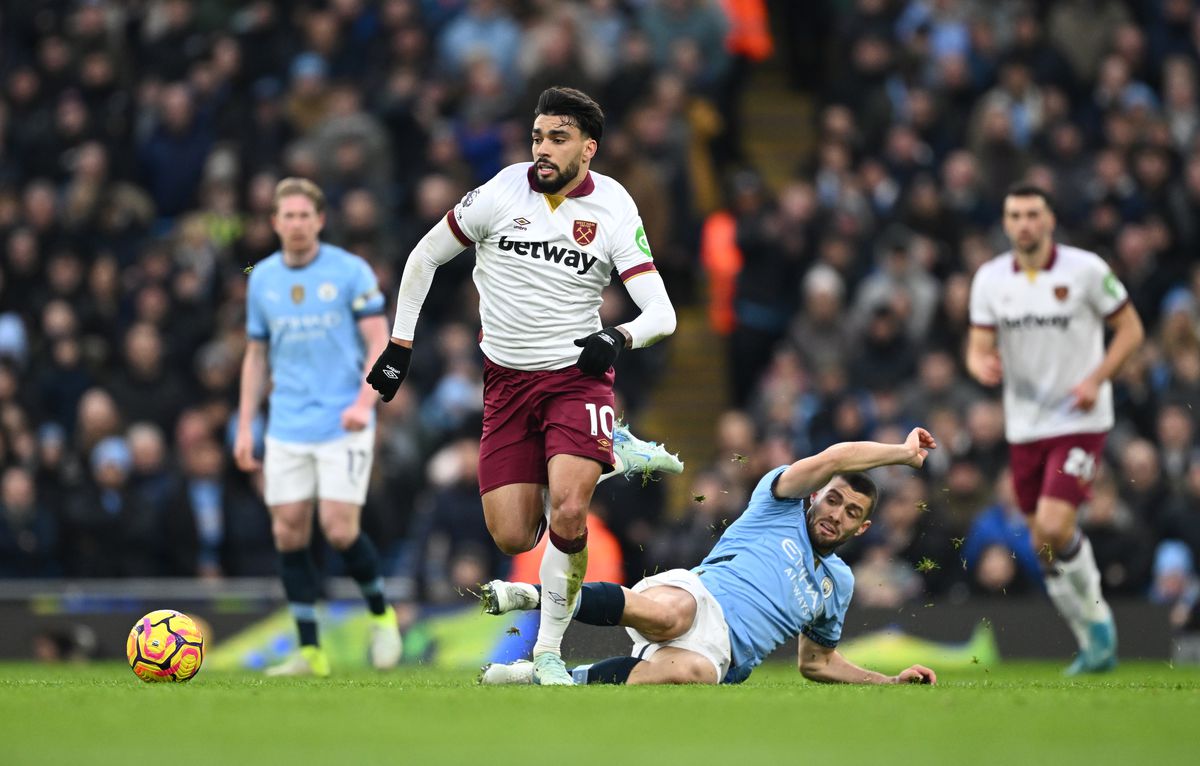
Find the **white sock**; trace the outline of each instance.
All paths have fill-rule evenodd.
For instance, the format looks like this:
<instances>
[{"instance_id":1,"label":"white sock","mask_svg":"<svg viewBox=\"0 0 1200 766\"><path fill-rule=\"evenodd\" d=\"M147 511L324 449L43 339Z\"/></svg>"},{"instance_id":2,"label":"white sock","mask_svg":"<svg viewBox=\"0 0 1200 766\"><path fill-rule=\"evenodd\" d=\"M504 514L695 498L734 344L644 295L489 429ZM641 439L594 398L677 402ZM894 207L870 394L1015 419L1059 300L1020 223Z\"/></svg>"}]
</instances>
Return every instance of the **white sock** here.
<instances>
[{"instance_id":1,"label":"white sock","mask_svg":"<svg viewBox=\"0 0 1200 766\"><path fill-rule=\"evenodd\" d=\"M587 567L587 547L573 554L564 553L553 543L556 536L550 532L539 572L542 588L539 628L536 642L532 652L534 657L545 652L560 654L562 639L574 613Z\"/></svg>"},{"instance_id":2,"label":"white sock","mask_svg":"<svg viewBox=\"0 0 1200 766\"><path fill-rule=\"evenodd\" d=\"M1087 625L1082 600L1067 576L1061 569L1061 563L1056 561L1053 565L1054 573L1047 572L1045 578L1048 595L1060 614L1066 621L1081 651L1086 647L1088 636Z\"/></svg>"},{"instance_id":3,"label":"white sock","mask_svg":"<svg viewBox=\"0 0 1200 766\"><path fill-rule=\"evenodd\" d=\"M1088 538L1083 536L1078 553L1068 561L1057 561L1062 578L1067 580L1079 598L1081 614L1084 620L1090 623L1099 622L1106 622L1112 619L1111 609L1103 597L1101 585L1101 576L1095 560L1093 549Z\"/></svg>"}]
</instances>

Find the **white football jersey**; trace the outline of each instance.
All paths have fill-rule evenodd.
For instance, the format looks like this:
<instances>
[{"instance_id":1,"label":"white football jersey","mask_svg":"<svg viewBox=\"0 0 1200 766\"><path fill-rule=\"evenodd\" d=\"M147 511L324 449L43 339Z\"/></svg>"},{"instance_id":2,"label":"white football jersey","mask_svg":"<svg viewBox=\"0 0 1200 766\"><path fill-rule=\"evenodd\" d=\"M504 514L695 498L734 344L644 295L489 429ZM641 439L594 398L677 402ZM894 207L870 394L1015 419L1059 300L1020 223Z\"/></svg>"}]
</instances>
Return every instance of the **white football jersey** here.
<instances>
[{"instance_id":1,"label":"white football jersey","mask_svg":"<svg viewBox=\"0 0 1200 766\"><path fill-rule=\"evenodd\" d=\"M1114 425L1114 414L1111 382L1101 385L1095 406L1087 413L1073 407L1072 389L1099 366L1105 354L1104 337L1105 321L1128 303L1127 291L1102 258L1092 252L1057 244L1044 271L1028 272L1021 269L1011 251L997 256L980 267L973 279L970 297L970 324L995 330L1003 368L1003 391L1007 441L1016 444L1067 434L1105 432Z\"/></svg>"},{"instance_id":2,"label":"white football jersey","mask_svg":"<svg viewBox=\"0 0 1200 766\"><path fill-rule=\"evenodd\" d=\"M481 348L490 359L501 366L522 370L553 370L576 363L581 349L572 342L602 329L599 314L603 288L609 284L614 268L623 281L656 270L637 208L627 191L612 178L590 171L580 185L567 196L548 195L534 189L531 163L520 163L504 169L484 185L468 193L446 216L451 229L462 245L476 244L476 264L473 276L479 294L482 329Z\"/></svg>"}]
</instances>

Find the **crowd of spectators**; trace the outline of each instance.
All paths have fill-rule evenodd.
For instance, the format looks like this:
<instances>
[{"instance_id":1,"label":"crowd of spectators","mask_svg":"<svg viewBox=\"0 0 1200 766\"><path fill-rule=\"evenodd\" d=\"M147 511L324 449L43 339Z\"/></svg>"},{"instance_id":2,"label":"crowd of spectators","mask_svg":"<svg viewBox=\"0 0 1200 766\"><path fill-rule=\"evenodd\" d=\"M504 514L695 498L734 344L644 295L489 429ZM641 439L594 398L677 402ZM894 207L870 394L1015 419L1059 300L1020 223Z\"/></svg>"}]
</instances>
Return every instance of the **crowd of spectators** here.
<instances>
[{"instance_id":1,"label":"crowd of spectators","mask_svg":"<svg viewBox=\"0 0 1200 766\"><path fill-rule=\"evenodd\" d=\"M733 402L752 420L756 443L779 447L759 468L848 439L898 439L915 424L927 425L942 445L921 475L880 472L886 486L873 531L844 552L858 572L859 599L882 605L953 594L1007 595L1039 588L1040 576L1012 495L998 392L981 389L966 375L963 362L970 280L979 264L1008 248L999 222L1005 188L1018 181L1037 183L1055 198L1059 240L1094 251L1110 262L1149 330L1147 340L1115 380L1117 418L1094 494L1081 515L1110 593L1186 605L1197 599L1196 557L1200 552L1200 459L1196 430L1200 400L1200 111L1200 11L1188 0L1007 2L857 0L839 12L807 4L806 23L837 44L794 76L820 95L816 149L787 185L773 194L754 173L734 176L727 207L708 218L702 250L714 290L712 325L729 336Z\"/></svg>"},{"instance_id":2,"label":"crowd of spectators","mask_svg":"<svg viewBox=\"0 0 1200 766\"><path fill-rule=\"evenodd\" d=\"M636 199L661 272L678 306L708 305L714 332L728 339L731 401L714 437L720 457L710 466L688 465L695 501L683 517L666 512L660 483L605 482L593 509L618 539L628 580L661 566L692 565L734 518L760 471L846 438L899 438L913 422L928 425L943 445L921 476L881 471L885 492L873 532L846 553L859 572L861 599L888 605L931 596L1022 592L1040 587L1006 479L1002 413L994 394L971 384L962 367L968 286L975 267L1006 247L997 224L1003 191L1013 180L1034 180L1056 195L1060 238L1109 258L1150 332L1117 381L1118 420L1085 522L1110 591L1175 603L1194 599L1200 542L1200 467L1194 410L1200 398L1200 15L1189 0L855 0L773 4L774 65L815 104L815 151L782 188L771 188L747 163L738 101L752 70L771 54L758 2L703 0L252 0L0 0L0 577L242 576L274 574L270 532L257 478L236 471L228 454L244 335L245 270L278 247L268 220L274 183L288 174L315 179L329 198L326 238L368 259L391 297L410 247L464 193L509 163L528 160L528 124L538 92L554 83L595 94L608 117L597 169L618 178ZM475 483L481 377L470 255L440 269L421 320L411 382L379 414L378 451L364 520L394 574L413 575L432 598L505 570L486 533ZM660 349L622 356L617 382L634 423L666 355ZM633 310L618 287L605 300L606 325Z\"/></svg>"}]
</instances>

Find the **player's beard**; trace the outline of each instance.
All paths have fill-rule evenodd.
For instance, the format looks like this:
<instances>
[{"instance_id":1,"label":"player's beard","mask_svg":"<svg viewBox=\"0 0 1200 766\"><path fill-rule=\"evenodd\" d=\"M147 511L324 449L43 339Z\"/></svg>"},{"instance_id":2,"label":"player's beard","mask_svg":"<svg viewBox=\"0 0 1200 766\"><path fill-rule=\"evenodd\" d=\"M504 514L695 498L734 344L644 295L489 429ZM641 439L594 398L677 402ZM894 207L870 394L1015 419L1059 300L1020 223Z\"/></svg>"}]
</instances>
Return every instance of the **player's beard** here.
<instances>
[{"instance_id":1,"label":"player's beard","mask_svg":"<svg viewBox=\"0 0 1200 766\"><path fill-rule=\"evenodd\" d=\"M1018 253L1024 256L1033 256L1037 254L1041 248L1044 242L1044 238L1036 237L1027 243L1023 243L1018 240L1014 240L1014 246Z\"/></svg>"},{"instance_id":2,"label":"player's beard","mask_svg":"<svg viewBox=\"0 0 1200 766\"><path fill-rule=\"evenodd\" d=\"M554 163L544 162L539 164L547 164L554 168L556 174L548 179L544 179L536 174L536 166L540 163L535 163L534 182L540 192L548 194L556 194L578 175L581 163L577 160L567 165L566 170L560 170Z\"/></svg>"},{"instance_id":3,"label":"player's beard","mask_svg":"<svg viewBox=\"0 0 1200 766\"><path fill-rule=\"evenodd\" d=\"M810 513L807 520L809 538L814 548L820 551L824 555L832 551L843 544L849 537L841 536L830 538L825 530L819 526L821 519L815 518Z\"/></svg>"}]
</instances>

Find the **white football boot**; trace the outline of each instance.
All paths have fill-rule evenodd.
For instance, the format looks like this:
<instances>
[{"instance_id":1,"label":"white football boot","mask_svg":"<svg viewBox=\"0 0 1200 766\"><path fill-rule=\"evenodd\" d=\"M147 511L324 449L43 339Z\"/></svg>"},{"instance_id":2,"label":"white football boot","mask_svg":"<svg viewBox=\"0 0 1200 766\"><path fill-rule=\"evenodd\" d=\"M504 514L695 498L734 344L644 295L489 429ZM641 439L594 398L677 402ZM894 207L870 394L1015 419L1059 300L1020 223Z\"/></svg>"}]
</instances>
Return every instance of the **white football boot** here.
<instances>
[{"instance_id":1,"label":"white football boot","mask_svg":"<svg viewBox=\"0 0 1200 766\"><path fill-rule=\"evenodd\" d=\"M560 656L551 652L544 652L534 657L531 677L533 685L550 686L571 686L575 685L573 677L567 670L564 662Z\"/></svg>"},{"instance_id":2,"label":"white football boot","mask_svg":"<svg viewBox=\"0 0 1200 766\"><path fill-rule=\"evenodd\" d=\"M482 685L527 685L532 684L533 662L526 660L519 660L510 664L492 663L483 666L478 682Z\"/></svg>"},{"instance_id":3,"label":"white football boot","mask_svg":"<svg viewBox=\"0 0 1200 766\"><path fill-rule=\"evenodd\" d=\"M626 424L618 422L613 428L613 451L620 458L624 473L628 478L637 475L646 476L655 472L681 474L684 470L684 464L677 455L667 451L665 446L653 441L644 441L633 435Z\"/></svg>"},{"instance_id":4,"label":"white football boot","mask_svg":"<svg viewBox=\"0 0 1200 766\"><path fill-rule=\"evenodd\" d=\"M501 615L511 611L518 610L528 611L538 609L540 605L540 597L536 588L531 584L493 580L481 586L481 592L480 596L485 612L494 615Z\"/></svg>"}]
</instances>

